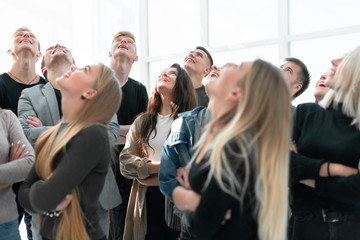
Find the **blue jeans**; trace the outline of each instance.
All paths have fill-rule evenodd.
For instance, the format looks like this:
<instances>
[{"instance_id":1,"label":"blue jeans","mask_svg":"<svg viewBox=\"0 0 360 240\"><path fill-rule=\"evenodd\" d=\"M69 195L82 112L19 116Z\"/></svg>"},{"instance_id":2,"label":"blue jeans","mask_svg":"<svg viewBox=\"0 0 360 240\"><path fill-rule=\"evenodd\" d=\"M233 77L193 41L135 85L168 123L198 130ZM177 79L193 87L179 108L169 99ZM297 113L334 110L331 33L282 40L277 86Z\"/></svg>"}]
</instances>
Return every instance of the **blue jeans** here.
<instances>
[{"instance_id":1,"label":"blue jeans","mask_svg":"<svg viewBox=\"0 0 360 240\"><path fill-rule=\"evenodd\" d=\"M15 220L8 222L0 224L0 240L21 240L20 236L19 231L18 219L15 219Z\"/></svg>"}]
</instances>

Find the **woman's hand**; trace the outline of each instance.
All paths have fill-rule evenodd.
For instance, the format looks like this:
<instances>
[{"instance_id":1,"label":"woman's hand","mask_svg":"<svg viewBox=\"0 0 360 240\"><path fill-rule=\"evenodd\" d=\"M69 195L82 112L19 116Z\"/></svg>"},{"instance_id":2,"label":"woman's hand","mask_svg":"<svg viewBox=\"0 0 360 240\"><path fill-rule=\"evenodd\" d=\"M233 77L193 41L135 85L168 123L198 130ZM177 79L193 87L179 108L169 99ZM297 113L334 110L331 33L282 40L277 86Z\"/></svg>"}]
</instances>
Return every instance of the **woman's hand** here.
<instances>
[{"instance_id":1,"label":"woman's hand","mask_svg":"<svg viewBox=\"0 0 360 240\"><path fill-rule=\"evenodd\" d=\"M177 207L180 210L184 211L186 210L191 211L195 211L200 201L201 197L201 195L197 193L192 190L185 189L185 188L181 186L178 186L174 188L172 195L174 203Z\"/></svg>"},{"instance_id":2,"label":"woman's hand","mask_svg":"<svg viewBox=\"0 0 360 240\"><path fill-rule=\"evenodd\" d=\"M224 219L221 223L223 226L226 222L226 221L231 219L231 214L232 210L230 209L228 209L225 215Z\"/></svg>"},{"instance_id":3,"label":"woman's hand","mask_svg":"<svg viewBox=\"0 0 360 240\"><path fill-rule=\"evenodd\" d=\"M60 204L58 204L55 210L56 211L64 210L70 203L71 202L73 197L72 194L68 194Z\"/></svg>"},{"instance_id":4,"label":"woman's hand","mask_svg":"<svg viewBox=\"0 0 360 240\"><path fill-rule=\"evenodd\" d=\"M186 167L188 168L179 168L177 171L177 179L181 186L176 186L172 194L173 199L176 206L181 210L187 210L192 212L195 211L200 201L201 197L201 195L192 190L190 185L189 182L188 177L190 169L190 167Z\"/></svg>"},{"instance_id":5,"label":"woman's hand","mask_svg":"<svg viewBox=\"0 0 360 240\"><path fill-rule=\"evenodd\" d=\"M35 128L35 127L39 127L43 126L43 125L39 118L30 116L26 119L28 120L26 120L30 127Z\"/></svg>"},{"instance_id":6,"label":"woman's hand","mask_svg":"<svg viewBox=\"0 0 360 240\"><path fill-rule=\"evenodd\" d=\"M358 169L356 168L349 167L342 164L326 162L321 165L319 175L320 177L346 177L351 175L358 174Z\"/></svg>"},{"instance_id":7,"label":"woman's hand","mask_svg":"<svg viewBox=\"0 0 360 240\"><path fill-rule=\"evenodd\" d=\"M188 168L178 168L177 171L177 179L181 186L188 190L192 190L190 185L189 183L188 174L189 176L190 167L186 167Z\"/></svg>"},{"instance_id":8,"label":"woman's hand","mask_svg":"<svg viewBox=\"0 0 360 240\"><path fill-rule=\"evenodd\" d=\"M10 152L9 161L11 161L19 159L26 157L29 153L28 151L24 152L26 145L24 144L19 140L15 146L12 142L10 149Z\"/></svg>"},{"instance_id":9,"label":"woman's hand","mask_svg":"<svg viewBox=\"0 0 360 240\"><path fill-rule=\"evenodd\" d=\"M298 153L297 146L295 142L293 141L291 141L289 145L290 150L296 152L294 153Z\"/></svg>"},{"instance_id":10,"label":"woman's hand","mask_svg":"<svg viewBox=\"0 0 360 240\"><path fill-rule=\"evenodd\" d=\"M315 188L315 180L313 179L306 179L299 182L305 185L310 187Z\"/></svg>"},{"instance_id":11,"label":"woman's hand","mask_svg":"<svg viewBox=\"0 0 360 240\"><path fill-rule=\"evenodd\" d=\"M11 186L11 184L9 183L0 183L0 189L5 188L9 186Z\"/></svg>"}]
</instances>

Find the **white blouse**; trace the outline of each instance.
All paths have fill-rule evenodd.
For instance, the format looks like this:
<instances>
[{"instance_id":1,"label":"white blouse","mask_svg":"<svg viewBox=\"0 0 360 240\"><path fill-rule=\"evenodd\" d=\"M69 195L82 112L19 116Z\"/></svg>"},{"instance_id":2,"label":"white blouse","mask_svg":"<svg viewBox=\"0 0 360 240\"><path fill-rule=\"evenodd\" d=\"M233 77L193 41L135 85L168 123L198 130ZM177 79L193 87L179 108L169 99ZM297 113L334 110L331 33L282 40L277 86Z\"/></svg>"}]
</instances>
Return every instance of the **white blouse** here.
<instances>
[{"instance_id":1,"label":"white blouse","mask_svg":"<svg viewBox=\"0 0 360 240\"><path fill-rule=\"evenodd\" d=\"M152 147L147 147L148 157L151 161L156 162L160 162L161 156L162 147L164 143L169 135L171 128L172 123L174 119L170 115L163 116L159 114L158 113L157 119L157 123L154 130L151 133L149 137L149 145ZM155 128L156 130L156 137L155 134Z\"/></svg>"}]
</instances>

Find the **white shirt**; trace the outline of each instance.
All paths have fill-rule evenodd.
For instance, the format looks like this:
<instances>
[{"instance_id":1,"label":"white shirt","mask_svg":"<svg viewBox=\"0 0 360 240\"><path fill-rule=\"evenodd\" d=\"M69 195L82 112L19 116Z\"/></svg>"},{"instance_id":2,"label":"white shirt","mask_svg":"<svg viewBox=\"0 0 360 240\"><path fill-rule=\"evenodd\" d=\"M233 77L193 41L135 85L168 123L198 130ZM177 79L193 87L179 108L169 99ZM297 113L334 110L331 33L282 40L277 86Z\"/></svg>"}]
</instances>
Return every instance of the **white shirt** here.
<instances>
[{"instance_id":1,"label":"white shirt","mask_svg":"<svg viewBox=\"0 0 360 240\"><path fill-rule=\"evenodd\" d=\"M162 147L168 136L170 132L173 119L170 115L163 116L159 114L158 114L157 118L157 122L154 130L151 133L149 137L149 143L150 147L147 147L148 157L151 161L156 162L160 162L161 156ZM155 134L155 130L156 128L156 137Z\"/></svg>"}]
</instances>

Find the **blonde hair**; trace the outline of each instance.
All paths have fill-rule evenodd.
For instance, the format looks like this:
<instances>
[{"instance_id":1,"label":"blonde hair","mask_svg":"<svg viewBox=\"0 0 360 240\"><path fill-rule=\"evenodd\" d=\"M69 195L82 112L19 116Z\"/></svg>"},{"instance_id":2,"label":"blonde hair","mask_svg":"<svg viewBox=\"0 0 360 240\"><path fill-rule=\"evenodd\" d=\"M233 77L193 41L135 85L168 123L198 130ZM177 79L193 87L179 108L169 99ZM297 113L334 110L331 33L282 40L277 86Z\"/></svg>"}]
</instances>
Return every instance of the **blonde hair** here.
<instances>
[{"instance_id":1,"label":"blonde hair","mask_svg":"<svg viewBox=\"0 0 360 240\"><path fill-rule=\"evenodd\" d=\"M324 98L324 100L319 104L323 107L326 108L330 107L331 103L334 102L333 107L337 107L337 103L343 102L342 111L345 115L353 118L351 125L355 125L358 130L360 130L360 64L360 47L357 47L345 56L337 68L334 78L335 78L335 86L333 91L329 91Z\"/></svg>"},{"instance_id":2,"label":"blonde hair","mask_svg":"<svg viewBox=\"0 0 360 240\"><path fill-rule=\"evenodd\" d=\"M214 176L223 191L242 201L253 171L250 171L250 159L251 166L255 166L255 175L251 178L255 180L255 191L257 203L256 209L257 213L258 230L259 240L286 240L288 196L289 154L288 148L290 131L291 100L288 83L279 69L262 60L256 60L251 69L238 83L244 94L242 98L235 107L211 123L206 133L201 140L210 139L208 149L212 150L209 161L210 167L209 175L206 183L210 183L208 179ZM240 148L242 157L235 159L244 159L245 175L242 186L232 170L234 167L226 157L225 151L232 139Z\"/></svg>"},{"instance_id":3,"label":"blonde hair","mask_svg":"<svg viewBox=\"0 0 360 240\"><path fill-rule=\"evenodd\" d=\"M44 180L55 170L55 164L54 159L60 151L64 151L67 143L81 130L91 125L96 124L106 127L115 113L119 108L121 100L121 88L111 69L102 64L99 64L99 73L95 81L94 87L97 91L96 95L91 99L86 101L84 106L77 115L75 120L69 124L68 128L59 136L57 136L62 122L51 128L40 136L35 147L35 152L37 157L35 165L36 171L39 177ZM70 204L66 207L62 216L57 230L56 239L77 240L88 240L89 238L83 223L81 213L81 209L79 203L79 197L75 188L72 192L73 198Z\"/></svg>"}]
</instances>

